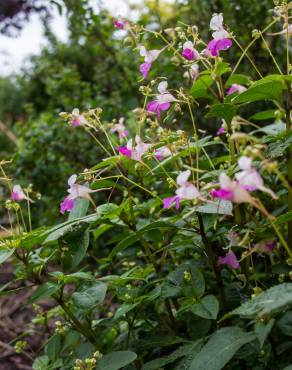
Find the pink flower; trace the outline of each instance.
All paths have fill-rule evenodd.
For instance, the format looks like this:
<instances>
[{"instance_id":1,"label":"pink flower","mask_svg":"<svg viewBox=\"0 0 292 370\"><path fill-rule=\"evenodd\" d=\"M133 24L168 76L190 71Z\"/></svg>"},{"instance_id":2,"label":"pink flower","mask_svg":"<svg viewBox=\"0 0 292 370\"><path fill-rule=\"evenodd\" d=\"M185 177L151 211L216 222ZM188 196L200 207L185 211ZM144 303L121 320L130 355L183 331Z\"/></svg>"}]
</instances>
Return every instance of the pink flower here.
<instances>
[{"instance_id":1,"label":"pink flower","mask_svg":"<svg viewBox=\"0 0 292 370\"><path fill-rule=\"evenodd\" d=\"M183 200L192 200L196 199L201 198L201 195L197 188L193 184L188 181L189 177L191 173L190 169L185 171L181 172L178 176L176 181L179 186L179 188L175 191L176 195L171 197L165 198L163 200L163 207L166 208L170 208L170 207L174 202L177 210L178 209L180 205L180 201Z\"/></svg>"},{"instance_id":2,"label":"pink flower","mask_svg":"<svg viewBox=\"0 0 292 370\"><path fill-rule=\"evenodd\" d=\"M219 256L218 260L218 264L221 265L227 265L232 268L234 269L238 269L240 266L240 265L235 254L231 251L224 256L226 257Z\"/></svg>"},{"instance_id":3,"label":"pink flower","mask_svg":"<svg viewBox=\"0 0 292 370\"><path fill-rule=\"evenodd\" d=\"M121 140L127 136L128 135L128 131L127 131L125 126L124 123L124 117L120 118L118 123L113 126L113 128L111 128L111 132L113 133L117 132L119 135L119 139Z\"/></svg>"},{"instance_id":4,"label":"pink flower","mask_svg":"<svg viewBox=\"0 0 292 370\"><path fill-rule=\"evenodd\" d=\"M209 50L212 56L218 56L220 51L222 50L226 50L230 48L232 44L232 41L229 39L214 39L210 41L207 46L207 50Z\"/></svg>"},{"instance_id":5,"label":"pink flower","mask_svg":"<svg viewBox=\"0 0 292 370\"><path fill-rule=\"evenodd\" d=\"M170 208L173 203L175 203L175 208L178 209L179 209L180 205L180 198L177 196L171 196L173 197L168 197L163 199L163 208L168 209Z\"/></svg>"},{"instance_id":6,"label":"pink flower","mask_svg":"<svg viewBox=\"0 0 292 370\"><path fill-rule=\"evenodd\" d=\"M199 53L197 51L193 46L193 43L190 41L186 41L183 46L183 50L182 55L186 60L191 61L195 60L199 57Z\"/></svg>"},{"instance_id":7,"label":"pink flower","mask_svg":"<svg viewBox=\"0 0 292 370\"><path fill-rule=\"evenodd\" d=\"M146 108L148 112L148 113L152 113L156 114L159 119L162 111L167 111L170 107L170 103L176 101L176 100L173 95L170 94L167 90L167 85L168 87L167 81L163 81L159 83L158 87L158 91L160 94L156 96L156 99L148 103Z\"/></svg>"},{"instance_id":8,"label":"pink flower","mask_svg":"<svg viewBox=\"0 0 292 370\"><path fill-rule=\"evenodd\" d=\"M232 84L228 90L227 93L227 95L230 95L236 92L241 93L247 90L246 87L239 84Z\"/></svg>"},{"instance_id":9,"label":"pink flower","mask_svg":"<svg viewBox=\"0 0 292 370\"><path fill-rule=\"evenodd\" d=\"M116 29L123 29L124 27L124 22L122 20L118 19L116 20L114 20L114 25Z\"/></svg>"},{"instance_id":10,"label":"pink flower","mask_svg":"<svg viewBox=\"0 0 292 370\"><path fill-rule=\"evenodd\" d=\"M116 148L119 152L121 154L124 156L140 162L142 161L142 157L149 149L153 145L142 142L141 138L137 135L135 139L135 144L137 144L133 146L132 139L129 140L126 146L121 146Z\"/></svg>"},{"instance_id":11,"label":"pink flower","mask_svg":"<svg viewBox=\"0 0 292 370\"><path fill-rule=\"evenodd\" d=\"M219 136L225 133L225 128L223 127L221 127L217 130L216 135Z\"/></svg>"},{"instance_id":12,"label":"pink flower","mask_svg":"<svg viewBox=\"0 0 292 370\"><path fill-rule=\"evenodd\" d=\"M207 51L209 51L212 56L218 56L220 51L222 50L226 50L230 48L232 44L232 41L227 37L229 36L228 32L224 29L223 24L223 18L222 14L214 14L210 22L210 28L214 31L212 34L213 40L210 41L207 46Z\"/></svg>"},{"instance_id":13,"label":"pink flower","mask_svg":"<svg viewBox=\"0 0 292 370\"><path fill-rule=\"evenodd\" d=\"M256 169L251 165L252 161L252 159L244 156L239 159L238 164L240 168L242 171L236 174L235 176L239 185L246 190L250 192L257 190L259 190L268 193L272 198L276 199L278 198L276 194L270 189L264 186L264 183L262 178Z\"/></svg>"},{"instance_id":14,"label":"pink flower","mask_svg":"<svg viewBox=\"0 0 292 370\"><path fill-rule=\"evenodd\" d=\"M142 74L144 78L146 78L151 68L153 62L157 59L159 55L163 50L164 49L158 50L149 50L148 52L144 46L140 46L140 54L143 58L144 56L144 63L140 65L139 69Z\"/></svg>"},{"instance_id":15,"label":"pink flower","mask_svg":"<svg viewBox=\"0 0 292 370\"><path fill-rule=\"evenodd\" d=\"M155 151L154 155L156 159L161 160L168 157L172 154L169 148L165 146L164 146L162 147L161 147L155 150Z\"/></svg>"},{"instance_id":16,"label":"pink flower","mask_svg":"<svg viewBox=\"0 0 292 370\"><path fill-rule=\"evenodd\" d=\"M78 108L74 108L71 115L71 124L73 127L77 127L86 124L87 122L86 118L81 114L80 115L79 110Z\"/></svg>"},{"instance_id":17,"label":"pink flower","mask_svg":"<svg viewBox=\"0 0 292 370\"><path fill-rule=\"evenodd\" d=\"M68 180L68 184L69 186L68 190L67 190L69 194L60 205L60 211L63 215L66 211L70 212L74 207L74 200L78 198L79 197L87 199L91 201L91 197L90 194L99 190L91 190L88 186L76 184L77 176L75 173L74 175L70 176Z\"/></svg>"},{"instance_id":18,"label":"pink flower","mask_svg":"<svg viewBox=\"0 0 292 370\"><path fill-rule=\"evenodd\" d=\"M253 199L249 194L247 190L246 190L236 181L230 179L225 173L221 173L219 177L220 190L214 190L216 189L211 190L211 195L216 198L218 198L224 200L229 200L235 203L249 203L254 204Z\"/></svg>"},{"instance_id":19,"label":"pink flower","mask_svg":"<svg viewBox=\"0 0 292 370\"><path fill-rule=\"evenodd\" d=\"M68 195L60 205L60 211L63 215L66 211L69 212L74 209L74 200L70 198L70 195Z\"/></svg>"},{"instance_id":20,"label":"pink flower","mask_svg":"<svg viewBox=\"0 0 292 370\"><path fill-rule=\"evenodd\" d=\"M144 62L146 63L141 64L139 68L139 69L145 79L147 77L152 65L152 63L148 63Z\"/></svg>"},{"instance_id":21,"label":"pink flower","mask_svg":"<svg viewBox=\"0 0 292 370\"><path fill-rule=\"evenodd\" d=\"M23 200L27 200L31 201L31 200L24 192L21 186L19 185L15 185L12 190L11 199L14 201L18 202Z\"/></svg>"}]
</instances>

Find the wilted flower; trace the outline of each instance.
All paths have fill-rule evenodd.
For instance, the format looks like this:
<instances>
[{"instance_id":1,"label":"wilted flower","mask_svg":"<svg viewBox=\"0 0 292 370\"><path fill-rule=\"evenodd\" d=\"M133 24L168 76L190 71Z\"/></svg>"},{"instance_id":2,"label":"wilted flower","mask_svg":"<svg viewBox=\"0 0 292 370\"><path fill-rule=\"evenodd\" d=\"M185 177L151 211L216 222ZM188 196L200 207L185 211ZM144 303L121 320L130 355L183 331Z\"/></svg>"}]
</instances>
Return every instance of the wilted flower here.
<instances>
[{"instance_id":1,"label":"wilted flower","mask_svg":"<svg viewBox=\"0 0 292 370\"><path fill-rule=\"evenodd\" d=\"M161 115L161 111L165 111L169 109L170 107L170 103L176 101L175 97L171 94L168 92L167 88L168 84L167 81L163 81L159 83L158 87L158 91L160 94L156 96L156 99L152 101L147 104L147 111L150 113L154 113L156 114L159 119Z\"/></svg>"},{"instance_id":2,"label":"wilted flower","mask_svg":"<svg viewBox=\"0 0 292 370\"><path fill-rule=\"evenodd\" d=\"M235 176L237 180L239 185L246 190L250 192L257 190L259 190L268 193L272 198L276 199L278 198L276 194L270 189L264 186L264 183L262 178L256 169L251 165L252 161L252 159L248 157L244 156L239 159L238 164L240 168L242 171L236 174Z\"/></svg>"},{"instance_id":3,"label":"wilted flower","mask_svg":"<svg viewBox=\"0 0 292 370\"><path fill-rule=\"evenodd\" d=\"M140 71L142 74L144 78L146 78L151 68L153 62L157 59L159 55L163 50L164 49L158 50L149 50L148 52L144 46L140 46L140 54L143 58L144 56L144 63L140 65Z\"/></svg>"},{"instance_id":4,"label":"wilted flower","mask_svg":"<svg viewBox=\"0 0 292 370\"><path fill-rule=\"evenodd\" d=\"M15 185L12 190L11 199L17 202L24 200L27 200L32 201L25 193L20 185Z\"/></svg>"},{"instance_id":5,"label":"wilted flower","mask_svg":"<svg viewBox=\"0 0 292 370\"><path fill-rule=\"evenodd\" d=\"M74 175L70 176L68 180L69 189L67 190L69 194L60 205L60 211L63 215L66 211L70 212L74 207L74 200L78 198L79 197L87 199L91 201L91 197L90 194L97 191L98 190L91 190L88 186L76 184L77 176L75 173Z\"/></svg>"},{"instance_id":6,"label":"wilted flower","mask_svg":"<svg viewBox=\"0 0 292 370\"><path fill-rule=\"evenodd\" d=\"M211 30L216 31L212 33L213 40L210 41L207 46L207 50L209 51L212 56L218 56L220 51L222 50L226 50L230 48L232 44L232 41L227 37L229 36L228 32L224 29L223 24L223 18L222 14L214 14L210 22L210 26Z\"/></svg>"},{"instance_id":7,"label":"wilted flower","mask_svg":"<svg viewBox=\"0 0 292 370\"><path fill-rule=\"evenodd\" d=\"M269 253L273 251L277 246L277 242L275 241L271 241L271 240L269 241L262 241L258 243L254 246L254 250L255 250L261 253Z\"/></svg>"},{"instance_id":8,"label":"wilted flower","mask_svg":"<svg viewBox=\"0 0 292 370\"><path fill-rule=\"evenodd\" d=\"M230 95L236 92L240 93L239 94L247 90L246 87L239 84L232 84L228 90L227 93L227 95Z\"/></svg>"},{"instance_id":9,"label":"wilted flower","mask_svg":"<svg viewBox=\"0 0 292 370\"><path fill-rule=\"evenodd\" d=\"M87 122L86 118L81 114L80 113L78 108L74 108L71 115L71 124L73 127L77 127L86 124Z\"/></svg>"},{"instance_id":10,"label":"wilted flower","mask_svg":"<svg viewBox=\"0 0 292 370\"><path fill-rule=\"evenodd\" d=\"M114 125L111 129L112 134L113 133L117 132L119 135L120 140L124 138L128 135L128 131L127 131L125 126L124 123L124 117L120 118L118 123Z\"/></svg>"},{"instance_id":11,"label":"wilted flower","mask_svg":"<svg viewBox=\"0 0 292 370\"><path fill-rule=\"evenodd\" d=\"M119 152L121 154L126 157L139 161L140 161L142 160L142 156L145 152L149 150L152 145L142 142L141 138L137 135L135 139L136 146L135 144L133 147L133 144L132 139L129 140L126 146L120 146L116 148Z\"/></svg>"},{"instance_id":12,"label":"wilted flower","mask_svg":"<svg viewBox=\"0 0 292 370\"><path fill-rule=\"evenodd\" d=\"M187 180L191 174L191 170L187 170L182 172L178 175L178 176L176 181L179 186L179 187L176 191L176 196L165 198L163 200L163 204L164 208L170 208L173 202L178 210L179 206L181 200L192 200L196 199L201 198L201 195L197 187Z\"/></svg>"},{"instance_id":13,"label":"wilted flower","mask_svg":"<svg viewBox=\"0 0 292 370\"><path fill-rule=\"evenodd\" d=\"M218 264L223 265L227 265L232 268L235 269L239 268L240 266L239 261L238 261L236 256L234 252L230 251L224 256L225 257L219 256L218 260Z\"/></svg>"},{"instance_id":14,"label":"wilted flower","mask_svg":"<svg viewBox=\"0 0 292 370\"><path fill-rule=\"evenodd\" d=\"M182 55L186 60L191 61L195 60L199 57L199 53L198 52L194 47L192 42L190 41L186 41L183 46L183 50Z\"/></svg>"}]
</instances>

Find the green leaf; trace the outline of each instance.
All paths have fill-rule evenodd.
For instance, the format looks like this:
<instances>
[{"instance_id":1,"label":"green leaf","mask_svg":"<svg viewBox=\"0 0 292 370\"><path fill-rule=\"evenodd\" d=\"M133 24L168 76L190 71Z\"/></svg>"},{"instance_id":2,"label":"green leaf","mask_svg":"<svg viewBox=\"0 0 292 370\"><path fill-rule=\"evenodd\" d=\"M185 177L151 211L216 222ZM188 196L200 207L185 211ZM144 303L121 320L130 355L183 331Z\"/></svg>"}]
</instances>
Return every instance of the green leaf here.
<instances>
[{"instance_id":1,"label":"green leaf","mask_svg":"<svg viewBox=\"0 0 292 370\"><path fill-rule=\"evenodd\" d=\"M209 93L209 89L212 85L214 81L213 80L210 75L203 75L197 79L194 83L191 89L191 94L195 99L200 98L207 98L213 100L214 98L210 92Z\"/></svg>"},{"instance_id":2,"label":"green leaf","mask_svg":"<svg viewBox=\"0 0 292 370\"><path fill-rule=\"evenodd\" d=\"M113 319L116 320L122 317L127 313L134 309L139 303L128 304L126 303L124 304L122 304L116 311Z\"/></svg>"},{"instance_id":3,"label":"green leaf","mask_svg":"<svg viewBox=\"0 0 292 370\"><path fill-rule=\"evenodd\" d=\"M195 304L192 308L192 312L198 316L199 316L206 319L211 319L215 320L217 317L219 310L219 303L216 297L212 295L208 295L203 298L199 303Z\"/></svg>"},{"instance_id":4,"label":"green leaf","mask_svg":"<svg viewBox=\"0 0 292 370\"><path fill-rule=\"evenodd\" d=\"M35 370L43 370L47 368L49 363L49 359L48 356L40 356L35 359L32 365L32 369Z\"/></svg>"},{"instance_id":5,"label":"green leaf","mask_svg":"<svg viewBox=\"0 0 292 370\"><path fill-rule=\"evenodd\" d=\"M56 284L51 282L47 282L42 285L38 287L36 291L34 291L29 300L30 305L32 303L33 303L38 300L50 297L59 290L59 285Z\"/></svg>"},{"instance_id":6,"label":"green leaf","mask_svg":"<svg viewBox=\"0 0 292 370\"><path fill-rule=\"evenodd\" d=\"M84 258L86 254L89 244L90 237L89 236L89 229L84 230L79 231L81 232L68 234L65 238L60 241L60 244L67 248L62 259L62 265L65 271L72 270L77 267Z\"/></svg>"},{"instance_id":7,"label":"green leaf","mask_svg":"<svg viewBox=\"0 0 292 370\"><path fill-rule=\"evenodd\" d=\"M109 257L112 258L118 253L122 251L132 245L139 240L141 236L147 232L152 230L173 228L175 227L171 224L161 221L155 221L142 228L136 232L135 232L131 234L120 242L113 249L111 252Z\"/></svg>"},{"instance_id":8,"label":"green leaf","mask_svg":"<svg viewBox=\"0 0 292 370\"><path fill-rule=\"evenodd\" d=\"M260 321L255 324L255 332L257 336L260 343L260 347L262 348L266 339L270 332L275 322L275 319L271 318L273 319L269 320L267 324L265 324L261 322Z\"/></svg>"},{"instance_id":9,"label":"green leaf","mask_svg":"<svg viewBox=\"0 0 292 370\"><path fill-rule=\"evenodd\" d=\"M45 351L47 354L50 360L50 361L54 362L58 357L61 350L61 338L60 334L54 334L49 340L46 346Z\"/></svg>"},{"instance_id":10,"label":"green leaf","mask_svg":"<svg viewBox=\"0 0 292 370\"><path fill-rule=\"evenodd\" d=\"M96 370L118 370L133 362L137 357L137 356L134 352L128 351L119 351L115 352L112 352L103 356L99 359L97 363Z\"/></svg>"},{"instance_id":11,"label":"green leaf","mask_svg":"<svg viewBox=\"0 0 292 370\"><path fill-rule=\"evenodd\" d=\"M232 202L223 200L218 200L220 201L214 201L211 203L205 204L201 206L197 207L195 207L197 212L202 213L215 214L232 215L232 211L233 205L232 207Z\"/></svg>"},{"instance_id":12,"label":"green leaf","mask_svg":"<svg viewBox=\"0 0 292 370\"><path fill-rule=\"evenodd\" d=\"M105 297L107 289L107 285L103 283L99 282L98 281L95 285L83 287L81 291L77 291L73 293L72 297L74 304L75 304L79 307L84 309L89 310L91 309L98 304L102 303Z\"/></svg>"},{"instance_id":13,"label":"green leaf","mask_svg":"<svg viewBox=\"0 0 292 370\"><path fill-rule=\"evenodd\" d=\"M220 76L226 73L231 71L230 64L225 62L218 62L216 65L214 72L217 75L215 76Z\"/></svg>"},{"instance_id":14,"label":"green leaf","mask_svg":"<svg viewBox=\"0 0 292 370\"><path fill-rule=\"evenodd\" d=\"M252 134L259 132L262 132L268 135L276 135L286 130L286 125L281 121L274 123L263 127L253 131Z\"/></svg>"},{"instance_id":15,"label":"green leaf","mask_svg":"<svg viewBox=\"0 0 292 370\"><path fill-rule=\"evenodd\" d=\"M74 206L73 210L69 213L68 221L69 219L69 221L77 219L86 215L87 212L89 207L89 203L90 203L88 199L81 198L77 198L74 202Z\"/></svg>"},{"instance_id":16,"label":"green leaf","mask_svg":"<svg viewBox=\"0 0 292 370\"><path fill-rule=\"evenodd\" d=\"M226 87L233 85L231 84L249 85L251 81L249 76L248 76L241 74L232 74L228 79L226 82Z\"/></svg>"},{"instance_id":17,"label":"green leaf","mask_svg":"<svg viewBox=\"0 0 292 370\"><path fill-rule=\"evenodd\" d=\"M258 318L275 313L280 312L292 305L292 283L284 283L272 287L256 296L256 297L249 300L231 312L231 315L239 315L244 318Z\"/></svg>"},{"instance_id":18,"label":"green leaf","mask_svg":"<svg viewBox=\"0 0 292 370\"><path fill-rule=\"evenodd\" d=\"M274 110L268 110L257 113L253 115L249 118L249 120L262 121L269 119L275 119L275 112L277 112L273 109Z\"/></svg>"},{"instance_id":19,"label":"green leaf","mask_svg":"<svg viewBox=\"0 0 292 370\"><path fill-rule=\"evenodd\" d=\"M155 359L143 365L142 370L155 370L163 367L174 362L178 359L182 357L184 357L190 354L195 352L195 353L199 351L202 345L202 341L201 340L193 343L188 343L183 345L169 355L167 356Z\"/></svg>"},{"instance_id":20,"label":"green leaf","mask_svg":"<svg viewBox=\"0 0 292 370\"><path fill-rule=\"evenodd\" d=\"M0 248L0 264L4 263L14 252L15 249L11 248L13 249L4 248Z\"/></svg>"},{"instance_id":21,"label":"green leaf","mask_svg":"<svg viewBox=\"0 0 292 370\"><path fill-rule=\"evenodd\" d=\"M96 213L89 215L72 220L69 220L50 229L44 232L43 232L42 236L45 240L44 239L44 243L47 243L55 241L62 237L67 233L72 231L74 227L78 227L84 223L91 223L96 221L99 217L100 216Z\"/></svg>"},{"instance_id":22,"label":"green leaf","mask_svg":"<svg viewBox=\"0 0 292 370\"><path fill-rule=\"evenodd\" d=\"M201 350L195 357L192 362L189 370L218 370L222 369L242 346L254 340L256 336L252 333L248 333L237 327L225 327L215 332L206 344Z\"/></svg>"},{"instance_id":23,"label":"green leaf","mask_svg":"<svg viewBox=\"0 0 292 370\"><path fill-rule=\"evenodd\" d=\"M277 326L283 334L288 336L292 336L292 311L288 311L281 317L277 323Z\"/></svg>"},{"instance_id":24,"label":"green leaf","mask_svg":"<svg viewBox=\"0 0 292 370\"><path fill-rule=\"evenodd\" d=\"M264 100L282 102L282 98L283 84L278 81L264 81L264 82L252 85L249 89L233 98L232 101L233 104L251 103L252 102Z\"/></svg>"},{"instance_id":25,"label":"green leaf","mask_svg":"<svg viewBox=\"0 0 292 370\"><path fill-rule=\"evenodd\" d=\"M228 103L224 103L222 104L218 104L212 105L206 117L215 117L224 119L228 124L230 124L237 111L237 107L232 104Z\"/></svg>"}]
</instances>

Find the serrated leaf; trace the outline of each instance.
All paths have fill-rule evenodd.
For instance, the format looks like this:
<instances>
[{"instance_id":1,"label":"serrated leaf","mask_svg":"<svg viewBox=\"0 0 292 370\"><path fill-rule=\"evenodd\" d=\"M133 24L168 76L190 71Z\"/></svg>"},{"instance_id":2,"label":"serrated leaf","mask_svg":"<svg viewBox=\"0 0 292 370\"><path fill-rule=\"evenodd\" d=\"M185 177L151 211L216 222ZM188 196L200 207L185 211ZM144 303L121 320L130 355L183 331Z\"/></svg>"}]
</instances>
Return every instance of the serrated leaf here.
<instances>
[{"instance_id":1,"label":"serrated leaf","mask_svg":"<svg viewBox=\"0 0 292 370\"><path fill-rule=\"evenodd\" d=\"M257 114L252 115L249 119L250 120L262 121L264 120L271 119L275 119L275 109L271 110L268 110L256 113Z\"/></svg>"},{"instance_id":2,"label":"serrated leaf","mask_svg":"<svg viewBox=\"0 0 292 370\"><path fill-rule=\"evenodd\" d=\"M207 343L195 357L192 362L189 370L221 370L230 360L241 347L255 339L255 335L253 333L249 333L245 332L238 327L226 327L215 332L211 337Z\"/></svg>"},{"instance_id":3,"label":"serrated leaf","mask_svg":"<svg viewBox=\"0 0 292 370\"><path fill-rule=\"evenodd\" d=\"M231 84L249 85L251 81L249 76L248 76L241 74L232 74L228 79L226 82L226 87L233 85Z\"/></svg>"},{"instance_id":4,"label":"serrated leaf","mask_svg":"<svg viewBox=\"0 0 292 370\"><path fill-rule=\"evenodd\" d=\"M89 206L89 200L84 198L77 198L74 202L74 206L73 210L69 213L68 221L74 220L85 216L88 210Z\"/></svg>"}]
</instances>

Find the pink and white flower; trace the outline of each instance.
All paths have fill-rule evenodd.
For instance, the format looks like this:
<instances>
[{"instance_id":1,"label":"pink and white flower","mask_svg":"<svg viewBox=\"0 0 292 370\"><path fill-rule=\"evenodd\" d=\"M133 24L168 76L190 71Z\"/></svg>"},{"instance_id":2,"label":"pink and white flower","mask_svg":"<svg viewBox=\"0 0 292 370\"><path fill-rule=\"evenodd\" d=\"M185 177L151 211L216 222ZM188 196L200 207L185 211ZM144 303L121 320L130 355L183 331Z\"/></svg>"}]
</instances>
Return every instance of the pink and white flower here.
<instances>
[{"instance_id":1,"label":"pink and white flower","mask_svg":"<svg viewBox=\"0 0 292 370\"><path fill-rule=\"evenodd\" d=\"M71 124L73 127L77 127L83 125L84 125L88 122L85 117L81 114L80 113L78 108L74 108L71 115Z\"/></svg>"},{"instance_id":2,"label":"pink and white flower","mask_svg":"<svg viewBox=\"0 0 292 370\"><path fill-rule=\"evenodd\" d=\"M175 203L176 208L178 209L180 205L180 201L183 200L193 200L201 198L201 195L198 189L190 182L188 180L191 174L191 170L187 170L182 172L181 172L178 176L176 181L179 186L175 193L176 193L176 195L172 197L164 198L163 201L163 207L166 208L170 208L173 203Z\"/></svg>"},{"instance_id":3,"label":"pink and white flower","mask_svg":"<svg viewBox=\"0 0 292 370\"><path fill-rule=\"evenodd\" d=\"M195 80L199 77L199 65L197 64L193 64L190 69L190 74L192 79Z\"/></svg>"},{"instance_id":4,"label":"pink and white flower","mask_svg":"<svg viewBox=\"0 0 292 370\"><path fill-rule=\"evenodd\" d=\"M152 64L158 57L163 50L164 49L158 50L149 50L148 52L144 46L140 46L140 54L143 58L144 56L144 63L141 64L139 68L144 78L146 78L152 66Z\"/></svg>"},{"instance_id":5,"label":"pink and white flower","mask_svg":"<svg viewBox=\"0 0 292 370\"><path fill-rule=\"evenodd\" d=\"M229 33L224 29L223 24L223 18L222 14L214 14L211 19L210 24L210 28L214 31L212 34L213 40L210 41L207 46L207 50L209 51L212 56L218 56L220 51L222 50L226 50L230 48L232 44L232 41L227 37L229 37Z\"/></svg>"},{"instance_id":6,"label":"pink and white flower","mask_svg":"<svg viewBox=\"0 0 292 370\"><path fill-rule=\"evenodd\" d=\"M239 84L232 84L228 90L227 93L227 95L230 95L236 92L240 94L241 93L247 90L248 89L244 86Z\"/></svg>"},{"instance_id":7,"label":"pink and white flower","mask_svg":"<svg viewBox=\"0 0 292 370\"><path fill-rule=\"evenodd\" d=\"M119 136L120 141L128 135L128 131L127 131L125 126L124 123L124 118L122 117L118 120L120 121L111 128L111 132L113 133L117 132Z\"/></svg>"},{"instance_id":8,"label":"pink and white flower","mask_svg":"<svg viewBox=\"0 0 292 370\"><path fill-rule=\"evenodd\" d=\"M67 191L69 193L62 203L60 205L60 211L63 215L67 210L69 212L74 209L74 204L75 206L74 200L78 198L79 197L87 199L91 201L92 201L90 194L99 190L91 190L88 186L76 184L77 176L75 173L74 175L70 176L68 180L68 183L69 187Z\"/></svg>"},{"instance_id":9,"label":"pink and white flower","mask_svg":"<svg viewBox=\"0 0 292 370\"><path fill-rule=\"evenodd\" d=\"M185 59L189 61L193 61L197 59L198 58L200 54L198 52L194 47L193 43L191 41L187 41L183 44L183 48L182 55Z\"/></svg>"},{"instance_id":10,"label":"pink and white flower","mask_svg":"<svg viewBox=\"0 0 292 370\"><path fill-rule=\"evenodd\" d=\"M25 193L21 186L19 185L15 185L12 190L11 199L14 201L18 202L23 200L27 200L32 201Z\"/></svg>"},{"instance_id":11,"label":"pink and white flower","mask_svg":"<svg viewBox=\"0 0 292 370\"><path fill-rule=\"evenodd\" d=\"M246 190L250 192L258 190L268 193L272 198L277 199L277 195L270 189L264 186L264 182L261 176L256 169L257 168L252 167L252 159L248 157L244 156L239 159L238 164L242 171L236 174L235 176L239 185Z\"/></svg>"},{"instance_id":12,"label":"pink and white flower","mask_svg":"<svg viewBox=\"0 0 292 370\"><path fill-rule=\"evenodd\" d=\"M211 194L214 198L218 198L222 200L227 200L231 201L235 203L249 203L254 204L253 199L250 195L248 191L243 188L238 182L230 179L225 173L221 173L219 177L219 181L220 187L217 191L217 189L213 189L211 190Z\"/></svg>"},{"instance_id":13,"label":"pink and white flower","mask_svg":"<svg viewBox=\"0 0 292 370\"><path fill-rule=\"evenodd\" d=\"M163 160L163 159L168 157L172 155L172 153L168 147L166 146L162 146L164 147L159 147L161 148L156 149L154 155L157 160Z\"/></svg>"},{"instance_id":14,"label":"pink and white flower","mask_svg":"<svg viewBox=\"0 0 292 370\"><path fill-rule=\"evenodd\" d=\"M166 111L169 109L172 102L176 101L175 97L171 94L168 92L167 88L168 84L167 81L161 81L158 86L158 90L159 94L157 95L155 100L151 101L147 104L147 112L156 114L159 119L162 111Z\"/></svg>"},{"instance_id":15,"label":"pink and white flower","mask_svg":"<svg viewBox=\"0 0 292 370\"><path fill-rule=\"evenodd\" d=\"M142 161L142 157L149 149L153 145L142 142L141 138L137 135L135 139L135 144L137 145L133 145L133 143L132 139L129 140L126 146L120 146L116 148L120 154L124 156L140 162Z\"/></svg>"},{"instance_id":16,"label":"pink and white flower","mask_svg":"<svg viewBox=\"0 0 292 370\"><path fill-rule=\"evenodd\" d=\"M230 251L224 256L225 257L219 256L218 260L218 264L221 265L226 265L232 268L233 269L238 269L240 266L239 261L238 261L236 256L234 252Z\"/></svg>"}]
</instances>

